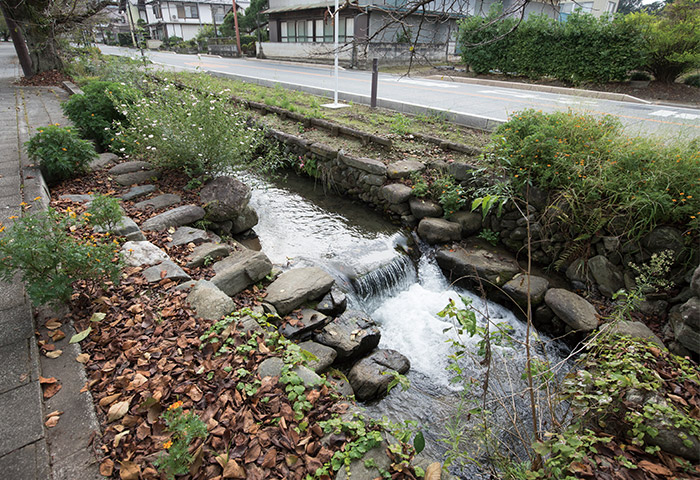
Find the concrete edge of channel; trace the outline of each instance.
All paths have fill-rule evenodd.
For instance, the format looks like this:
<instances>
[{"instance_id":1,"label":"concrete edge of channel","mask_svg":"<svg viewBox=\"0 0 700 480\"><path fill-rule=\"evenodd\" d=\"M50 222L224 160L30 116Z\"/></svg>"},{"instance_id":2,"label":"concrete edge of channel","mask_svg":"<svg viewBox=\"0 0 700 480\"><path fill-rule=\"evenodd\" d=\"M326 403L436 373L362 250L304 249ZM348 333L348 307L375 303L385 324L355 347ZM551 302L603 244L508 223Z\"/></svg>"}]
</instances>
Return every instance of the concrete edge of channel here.
<instances>
[{"instance_id":1,"label":"concrete edge of channel","mask_svg":"<svg viewBox=\"0 0 700 480\"><path fill-rule=\"evenodd\" d=\"M602 92L591 90L563 87L534 84L486 79L481 79L461 77L446 75L431 75L424 78L435 80L449 81L453 82L488 86L519 89L521 90L538 91L546 93L554 93L601 99L643 104L653 104L653 102L639 98L626 94L611 92Z\"/></svg>"},{"instance_id":2,"label":"concrete edge of channel","mask_svg":"<svg viewBox=\"0 0 700 480\"><path fill-rule=\"evenodd\" d=\"M87 375L82 364L74 359L83 351L78 343L70 344L69 340L74 332L72 325L67 325L66 338L55 344L65 352L54 360L39 354L36 336L32 336L32 343L31 347L36 354L31 366L43 376L56 376L60 371L62 389L52 398L43 400L42 425L44 429L44 438L48 446L51 475L52 480L90 480L102 478L97 468L98 458L90 449L95 437L101 431L91 392L84 388L87 384ZM42 211L47 211L51 200L49 188L39 167L22 161L22 193L24 201ZM42 307L36 307L29 305L35 332L40 330L38 319L46 320L61 313ZM45 415L51 411L65 412L57 426L50 429L44 425ZM29 136L31 132L26 131L24 135ZM71 93L71 89L65 88Z\"/></svg>"},{"instance_id":3,"label":"concrete edge of channel","mask_svg":"<svg viewBox=\"0 0 700 480\"><path fill-rule=\"evenodd\" d=\"M378 98L376 103L379 107L403 113L413 114L436 115L458 124L468 127L489 132L505 122L499 119L461 112L438 109L410 103ZM311 94L333 99L334 91L330 89L293 84L215 70L208 70L204 73L217 77L234 79L269 87L279 85L292 90L296 90ZM338 95L340 100L367 105L370 105L370 96L338 91Z\"/></svg>"}]
</instances>

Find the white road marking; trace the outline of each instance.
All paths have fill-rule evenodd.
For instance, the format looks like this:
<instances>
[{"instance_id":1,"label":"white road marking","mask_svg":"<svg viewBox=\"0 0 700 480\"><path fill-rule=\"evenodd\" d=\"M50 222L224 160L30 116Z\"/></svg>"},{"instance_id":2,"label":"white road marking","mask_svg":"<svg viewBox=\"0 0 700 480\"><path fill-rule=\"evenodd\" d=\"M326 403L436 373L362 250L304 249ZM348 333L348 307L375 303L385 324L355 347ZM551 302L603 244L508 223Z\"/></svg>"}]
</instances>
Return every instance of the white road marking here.
<instances>
[{"instance_id":1,"label":"white road marking","mask_svg":"<svg viewBox=\"0 0 700 480\"><path fill-rule=\"evenodd\" d=\"M404 78L399 78L397 79L387 79L390 81L394 81L398 83L403 83L415 85L443 88L450 88L452 89L457 88L460 86L442 82L435 82L416 80Z\"/></svg>"},{"instance_id":2,"label":"white road marking","mask_svg":"<svg viewBox=\"0 0 700 480\"><path fill-rule=\"evenodd\" d=\"M676 115L676 111L666 110L659 110L652 112L648 115L664 117L668 117Z\"/></svg>"},{"instance_id":3,"label":"white road marking","mask_svg":"<svg viewBox=\"0 0 700 480\"><path fill-rule=\"evenodd\" d=\"M530 94L523 93L513 92L498 90L483 90L478 93L484 93L502 95L526 99L536 99L540 97Z\"/></svg>"}]
</instances>

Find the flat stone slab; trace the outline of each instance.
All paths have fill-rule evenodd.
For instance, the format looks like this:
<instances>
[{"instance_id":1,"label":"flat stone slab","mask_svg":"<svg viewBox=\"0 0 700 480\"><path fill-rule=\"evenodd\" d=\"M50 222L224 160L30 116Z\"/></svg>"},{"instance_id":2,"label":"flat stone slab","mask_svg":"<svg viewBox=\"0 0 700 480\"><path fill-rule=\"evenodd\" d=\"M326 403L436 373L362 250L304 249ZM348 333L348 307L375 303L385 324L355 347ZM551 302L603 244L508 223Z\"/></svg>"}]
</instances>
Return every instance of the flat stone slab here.
<instances>
[{"instance_id":1,"label":"flat stone slab","mask_svg":"<svg viewBox=\"0 0 700 480\"><path fill-rule=\"evenodd\" d=\"M441 206L434 201L422 198L411 198L409 201L409 206L414 217L418 220L428 217L442 218L443 214L443 210Z\"/></svg>"},{"instance_id":2,"label":"flat stone slab","mask_svg":"<svg viewBox=\"0 0 700 480\"><path fill-rule=\"evenodd\" d=\"M24 341L18 341L11 344L0 347L0 394L4 393L25 384L29 383L32 379L32 375L33 371L31 361L30 341L28 339ZM34 354L38 354L38 351Z\"/></svg>"},{"instance_id":3,"label":"flat stone slab","mask_svg":"<svg viewBox=\"0 0 700 480\"><path fill-rule=\"evenodd\" d=\"M136 199L146 195L156 190L156 186L148 184L150 185L137 185L133 186L130 190L121 196L122 199L126 201L132 201Z\"/></svg>"},{"instance_id":4,"label":"flat stone slab","mask_svg":"<svg viewBox=\"0 0 700 480\"><path fill-rule=\"evenodd\" d=\"M217 320L223 316L231 313L235 308L235 304L233 300L218 288L212 282L204 280L199 280L194 286L188 295L187 300L194 309L199 317L209 320Z\"/></svg>"},{"instance_id":5,"label":"flat stone slab","mask_svg":"<svg viewBox=\"0 0 700 480\"><path fill-rule=\"evenodd\" d=\"M10 345L16 342L23 342L34 335L33 324L29 305L23 304L18 306L0 311L0 332L3 332L0 336L0 346Z\"/></svg>"},{"instance_id":6,"label":"flat stone slab","mask_svg":"<svg viewBox=\"0 0 700 480\"><path fill-rule=\"evenodd\" d=\"M574 293L564 289L553 288L548 290L545 296L545 302L560 319L569 326L572 330L586 332L594 330L598 325L598 319L595 307L582 297Z\"/></svg>"},{"instance_id":7,"label":"flat stone slab","mask_svg":"<svg viewBox=\"0 0 700 480\"><path fill-rule=\"evenodd\" d=\"M3 480L31 480L56 479L56 476L52 476L52 472L49 462L49 452L45 440L42 439L34 443L27 445L4 456L0 457L0 468Z\"/></svg>"},{"instance_id":8,"label":"flat stone slab","mask_svg":"<svg viewBox=\"0 0 700 480\"><path fill-rule=\"evenodd\" d=\"M189 227L178 227L171 237L172 241L166 242L169 247L177 246L190 243L200 244L209 240L209 236L205 230Z\"/></svg>"},{"instance_id":9,"label":"flat stone slab","mask_svg":"<svg viewBox=\"0 0 700 480\"><path fill-rule=\"evenodd\" d=\"M145 210L150 209L157 210L171 206L177 204L181 202L181 196L174 194L163 194L137 203L133 206L139 210Z\"/></svg>"},{"instance_id":10,"label":"flat stone slab","mask_svg":"<svg viewBox=\"0 0 700 480\"><path fill-rule=\"evenodd\" d=\"M425 241L430 244L447 243L461 240L461 225L442 218L424 218L419 222L418 229L418 235Z\"/></svg>"},{"instance_id":11,"label":"flat stone slab","mask_svg":"<svg viewBox=\"0 0 700 480\"><path fill-rule=\"evenodd\" d=\"M0 411L6 413L0 423L0 457L39 440L43 437L43 417L42 394L39 382L35 381L0 395Z\"/></svg>"},{"instance_id":12,"label":"flat stone slab","mask_svg":"<svg viewBox=\"0 0 700 480\"><path fill-rule=\"evenodd\" d=\"M337 356L336 351L332 348L310 340L300 343L299 342L299 347L313 355L316 359L307 361L307 366L315 372L318 373L322 373L332 365Z\"/></svg>"},{"instance_id":13,"label":"flat stone slab","mask_svg":"<svg viewBox=\"0 0 700 480\"><path fill-rule=\"evenodd\" d=\"M354 157L340 153L339 156L342 162L351 167L376 175L386 175L387 169L383 162L375 159Z\"/></svg>"},{"instance_id":14,"label":"flat stone slab","mask_svg":"<svg viewBox=\"0 0 700 480\"><path fill-rule=\"evenodd\" d=\"M426 166L422 162L415 160L403 160L391 164L387 166L387 176L392 179L409 178L411 175L419 173L425 170Z\"/></svg>"},{"instance_id":15,"label":"flat stone slab","mask_svg":"<svg viewBox=\"0 0 700 480\"><path fill-rule=\"evenodd\" d=\"M109 230L114 234L120 236L128 237L141 232L137 224L129 217L123 216L117 224L110 229L104 227L99 225L93 227L94 230L99 233L103 233Z\"/></svg>"},{"instance_id":16,"label":"flat stone slab","mask_svg":"<svg viewBox=\"0 0 700 480\"><path fill-rule=\"evenodd\" d=\"M213 267L216 274L211 280L214 284L226 294L232 296L238 293L246 288L250 285L263 279L272 270L272 264L266 255L262 252L255 251L248 249L244 249L235 252L230 256L216 263Z\"/></svg>"},{"instance_id":17,"label":"flat stone slab","mask_svg":"<svg viewBox=\"0 0 700 480\"><path fill-rule=\"evenodd\" d=\"M145 269L142 273L145 279L150 283L155 283L165 279L173 281L187 281L192 278L179 266L171 260L166 260L159 264Z\"/></svg>"},{"instance_id":18,"label":"flat stone slab","mask_svg":"<svg viewBox=\"0 0 700 480\"><path fill-rule=\"evenodd\" d=\"M285 315L301 305L305 302L320 297L329 291L334 283L334 279L324 271L317 267L309 267L290 270L281 274L273 283L268 286L266 301L274 306L279 315Z\"/></svg>"},{"instance_id":19,"label":"flat stone slab","mask_svg":"<svg viewBox=\"0 0 700 480\"><path fill-rule=\"evenodd\" d=\"M130 241L123 244L121 250L121 254L124 261L128 266L155 265L169 259L169 256L162 250L155 245L147 241Z\"/></svg>"},{"instance_id":20,"label":"flat stone slab","mask_svg":"<svg viewBox=\"0 0 700 480\"><path fill-rule=\"evenodd\" d=\"M128 186L147 182L151 181L160 177L160 173L154 170L146 170L140 171L132 172L114 176L113 179L118 183L123 186Z\"/></svg>"},{"instance_id":21,"label":"flat stone slab","mask_svg":"<svg viewBox=\"0 0 700 480\"><path fill-rule=\"evenodd\" d=\"M456 248L441 248L436 255L436 259L440 267L454 280L462 277L474 280L477 276L497 286L501 286L514 277L520 271L520 267L512 257L480 249L472 248L454 247Z\"/></svg>"},{"instance_id":22,"label":"flat stone slab","mask_svg":"<svg viewBox=\"0 0 700 480\"><path fill-rule=\"evenodd\" d=\"M385 199L390 204L399 204L408 202L412 195L413 190L409 186L399 183L391 184L381 187L380 192L381 197Z\"/></svg>"},{"instance_id":23,"label":"flat stone slab","mask_svg":"<svg viewBox=\"0 0 700 480\"><path fill-rule=\"evenodd\" d=\"M119 158L116 154L109 152L98 154L98 158L97 158L89 163L89 169L92 171L97 171L114 165L118 162Z\"/></svg>"},{"instance_id":24,"label":"flat stone slab","mask_svg":"<svg viewBox=\"0 0 700 480\"><path fill-rule=\"evenodd\" d=\"M142 161L129 161L117 165L109 169L108 173L111 175L120 175L133 172L142 171L153 170L154 168L152 164L148 162Z\"/></svg>"},{"instance_id":25,"label":"flat stone slab","mask_svg":"<svg viewBox=\"0 0 700 480\"><path fill-rule=\"evenodd\" d=\"M337 351L337 360L343 361L361 357L374 349L379 343L381 336L380 332L372 318L364 312L357 310L348 310L339 317L333 320L314 336L314 341L332 348Z\"/></svg>"},{"instance_id":26,"label":"flat stone slab","mask_svg":"<svg viewBox=\"0 0 700 480\"><path fill-rule=\"evenodd\" d=\"M16 275L14 282L10 283L0 280L0 311L26 304L27 302L25 295L24 285L21 281L21 275Z\"/></svg>"},{"instance_id":27,"label":"flat stone slab","mask_svg":"<svg viewBox=\"0 0 700 480\"><path fill-rule=\"evenodd\" d=\"M186 205L166 211L147 220L141 225L141 229L145 231L153 230L158 231L165 230L171 227L177 227L193 223L204 218L205 212L203 208L195 205Z\"/></svg>"},{"instance_id":28,"label":"flat stone slab","mask_svg":"<svg viewBox=\"0 0 700 480\"><path fill-rule=\"evenodd\" d=\"M278 357L272 357L262 361L258 367L258 374L260 378L271 377L280 377L284 363L282 359ZM322 383L321 377L310 369L302 365L298 365L292 369L302 380L306 387L313 387Z\"/></svg>"},{"instance_id":29,"label":"flat stone slab","mask_svg":"<svg viewBox=\"0 0 700 480\"><path fill-rule=\"evenodd\" d=\"M195 248L187 259L186 266L189 268L198 267L207 263L207 259L212 262L228 256L230 252L230 248L226 245L213 243L203 243Z\"/></svg>"},{"instance_id":30,"label":"flat stone slab","mask_svg":"<svg viewBox=\"0 0 700 480\"><path fill-rule=\"evenodd\" d=\"M59 197L60 200L68 200L72 202L79 203L84 203L91 202L94 198L94 196L89 194L66 194Z\"/></svg>"}]
</instances>

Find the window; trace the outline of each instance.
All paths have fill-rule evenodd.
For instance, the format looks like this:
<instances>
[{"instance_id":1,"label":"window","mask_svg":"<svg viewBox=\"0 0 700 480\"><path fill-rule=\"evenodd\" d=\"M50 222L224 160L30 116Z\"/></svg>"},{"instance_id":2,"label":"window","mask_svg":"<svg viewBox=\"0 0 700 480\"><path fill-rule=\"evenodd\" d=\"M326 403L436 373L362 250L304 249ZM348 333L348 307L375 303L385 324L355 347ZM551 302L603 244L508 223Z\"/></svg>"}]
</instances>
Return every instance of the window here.
<instances>
[{"instance_id":1,"label":"window","mask_svg":"<svg viewBox=\"0 0 700 480\"><path fill-rule=\"evenodd\" d=\"M305 42L306 40L306 21L304 20L300 20L296 22L296 36L294 40L294 41L299 42Z\"/></svg>"},{"instance_id":2,"label":"window","mask_svg":"<svg viewBox=\"0 0 700 480\"><path fill-rule=\"evenodd\" d=\"M315 30L314 41L318 43L322 43L323 41L324 21L322 20L315 20Z\"/></svg>"},{"instance_id":3,"label":"window","mask_svg":"<svg viewBox=\"0 0 700 480\"><path fill-rule=\"evenodd\" d=\"M154 5L153 6L153 11L155 18L160 19L162 18L162 12L160 6L160 4L156 4Z\"/></svg>"},{"instance_id":4,"label":"window","mask_svg":"<svg viewBox=\"0 0 700 480\"><path fill-rule=\"evenodd\" d=\"M314 34L313 30L314 26L314 21L312 20L307 20L306 23L306 36L304 41L307 42L313 42L314 40Z\"/></svg>"},{"instance_id":5,"label":"window","mask_svg":"<svg viewBox=\"0 0 700 480\"><path fill-rule=\"evenodd\" d=\"M283 42L287 42L289 41L288 34L288 22L280 22L280 41Z\"/></svg>"},{"instance_id":6,"label":"window","mask_svg":"<svg viewBox=\"0 0 700 480\"><path fill-rule=\"evenodd\" d=\"M221 8L218 6L213 5L211 6L212 10L212 15L216 24L222 24L224 20L226 14L226 10L225 8Z\"/></svg>"},{"instance_id":7,"label":"window","mask_svg":"<svg viewBox=\"0 0 700 480\"><path fill-rule=\"evenodd\" d=\"M579 4L579 6L580 10L584 13L592 13L593 6L593 2L583 2Z\"/></svg>"},{"instance_id":8,"label":"window","mask_svg":"<svg viewBox=\"0 0 700 480\"><path fill-rule=\"evenodd\" d=\"M197 4L178 4L176 8L177 8L177 14L179 18L199 18Z\"/></svg>"},{"instance_id":9,"label":"window","mask_svg":"<svg viewBox=\"0 0 700 480\"><path fill-rule=\"evenodd\" d=\"M324 30L323 28L324 39L323 41L327 43L333 43L334 41L334 27L332 19L329 18L327 22L324 22Z\"/></svg>"},{"instance_id":10,"label":"window","mask_svg":"<svg viewBox=\"0 0 700 480\"><path fill-rule=\"evenodd\" d=\"M354 37L354 18L349 17L345 19L345 41L348 42L352 41Z\"/></svg>"},{"instance_id":11,"label":"window","mask_svg":"<svg viewBox=\"0 0 700 480\"><path fill-rule=\"evenodd\" d=\"M616 2L608 2L608 7L607 12L610 13L614 13L616 10L617 5Z\"/></svg>"}]
</instances>

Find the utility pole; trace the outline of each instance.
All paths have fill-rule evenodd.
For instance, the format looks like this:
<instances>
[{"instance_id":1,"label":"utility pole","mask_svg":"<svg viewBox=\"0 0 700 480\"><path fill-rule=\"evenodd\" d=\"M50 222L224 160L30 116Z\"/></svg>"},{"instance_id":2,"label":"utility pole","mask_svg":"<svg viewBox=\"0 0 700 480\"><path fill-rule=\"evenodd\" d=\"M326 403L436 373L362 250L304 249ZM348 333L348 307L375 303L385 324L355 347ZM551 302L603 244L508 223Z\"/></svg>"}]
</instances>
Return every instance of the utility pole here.
<instances>
[{"instance_id":1,"label":"utility pole","mask_svg":"<svg viewBox=\"0 0 700 480\"><path fill-rule=\"evenodd\" d=\"M242 53L240 39L239 28L237 16L237 8L236 1L232 0L233 7L232 11L234 16L234 22L236 38L236 42L239 56L242 56Z\"/></svg>"},{"instance_id":2,"label":"utility pole","mask_svg":"<svg viewBox=\"0 0 700 480\"><path fill-rule=\"evenodd\" d=\"M135 27L133 20L133 15L131 11L131 5L130 0L126 0L125 4L125 8L127 11L127 21L129 25L129 28L134 48L137 48L137 44L134 32Z\"/></svg>"},{"instance_id":3,"label":"utility pole","mask_svg":"<svg viewBox=\"0 0 700 480\"><path fill-rule=\"evenodd\" d=\"M215 38L218 38L217 28L216 19L216 12L218 9L213 3L211 6L212 18L214 34Z\"/></svg>"}]
</instances>

